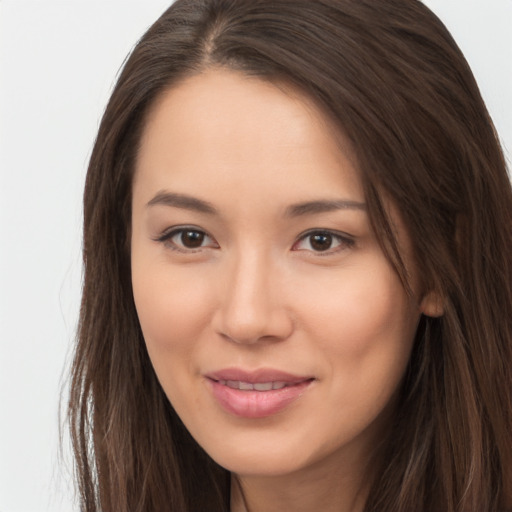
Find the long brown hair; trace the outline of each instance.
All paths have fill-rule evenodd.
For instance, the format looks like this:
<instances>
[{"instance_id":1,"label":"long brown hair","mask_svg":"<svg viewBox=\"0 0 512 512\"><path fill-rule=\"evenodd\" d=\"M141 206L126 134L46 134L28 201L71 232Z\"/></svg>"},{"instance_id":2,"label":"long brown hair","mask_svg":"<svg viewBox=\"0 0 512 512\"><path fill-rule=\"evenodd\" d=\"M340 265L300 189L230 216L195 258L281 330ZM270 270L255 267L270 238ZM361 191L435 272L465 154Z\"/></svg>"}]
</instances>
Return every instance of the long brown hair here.
<instances>
[{"instance_id":1,"label":"long brown hair","mask_svg":"<svg viewBox=\"0 0 512 512\"><path fill-rule=\"evenodd\" d=\"M309 95L346 133L355 147L373 228L406 289L409 283L383 199L392 201L406 224L425 285L439 296L444 313L440 318L422 317L399 399L396 417L365 507L366 512L494 512L512 504L512 190L497 136L467 62L443 24L418 0L177 0L144 35L127 60L103 116L90 161L84 196L84 285L77 345L73 365L69 414L82 509L87 512L224 511L229 509L229 473L211 460L187 433L158 383L145 348L132 297L129 250L132 176L145 116L156 98L179 81L212 66L225 67L272 81L286 81Z\"/></svg>"}]
</instances>

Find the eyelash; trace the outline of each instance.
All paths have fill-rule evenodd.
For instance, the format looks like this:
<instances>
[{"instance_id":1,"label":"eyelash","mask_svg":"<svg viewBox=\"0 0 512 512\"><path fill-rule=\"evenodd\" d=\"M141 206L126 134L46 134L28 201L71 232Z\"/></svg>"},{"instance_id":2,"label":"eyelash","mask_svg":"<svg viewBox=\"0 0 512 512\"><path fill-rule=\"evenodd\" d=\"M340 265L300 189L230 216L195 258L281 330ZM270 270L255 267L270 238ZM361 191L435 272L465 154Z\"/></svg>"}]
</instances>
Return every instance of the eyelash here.
<instances>
[{"instance_id":1,"label":"eyelash","mask_svg":"<svg viewBox=\"0 0 512 512\"><path fill-rule=\"evenodd\" d=\"M314 229L301 234L293 245L291 250L300 251L308 251L318 256L328 256L350 248L354 247L355 241L353 237L345 233L330 230L320 229ZM203 230L192 226L183 226L185 227L173 228L161 234L155 241L162 243L167 247L176 251L189 254L199 252L205 248L219 248L219 246L212 236ZM205 238L209 239L214 243L214 247L201 245L196 248L185 247L181 247L171 240L178 235L182 235L187 232L198 234L203 237L201 244ZM321 251L316 251L313 249L296 249L297 246L309 238L310 240L309 244L311 247L311 236L327 237L338 242L338 246Z\"/></svg>"}]
</instances>

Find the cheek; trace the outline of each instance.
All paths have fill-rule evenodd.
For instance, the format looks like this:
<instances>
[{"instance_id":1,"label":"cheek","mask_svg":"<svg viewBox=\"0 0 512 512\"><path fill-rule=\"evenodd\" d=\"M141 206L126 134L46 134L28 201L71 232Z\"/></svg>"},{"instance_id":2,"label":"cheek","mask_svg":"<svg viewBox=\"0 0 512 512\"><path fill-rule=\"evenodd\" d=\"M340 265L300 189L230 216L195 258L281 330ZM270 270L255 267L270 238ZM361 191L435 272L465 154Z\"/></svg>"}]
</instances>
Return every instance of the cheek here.
<instances>
[{"instance_id":1,"label":"cheek","mask_svg":"<svg viewBox=\"0 0 512 512\"><path fill-rule=\"evenodd\" d=\"M414 301L407 296L394 272L386 263L372 266L368 264L360 269L353 268L344 276L330 282L323 287L309 290L308 300L303 303L304 316L307 320L308 337L314 340L316 352L321 354L324 363L322 376L325 392L318 415L323 418L330 435L325 437L326 451L336 446L339 438L350 439L365 431L374 432L370 425L380 428L378 418L386 418L383 414L398 389L408 363L419 316Z\"/></svg>"},{"instance_id":2,"label":"cheek","mask_svg":"<svg viewBox=\"0 0 512 512\"><path fill-rule=\"evenodd\" d=\"M136 260L132 265L132 278L134 299L142 330L150 356L156 368L159 364L157 358L190 353L196 345L191 341L199 339L199 334L205 327L213 301L208 291L208 287L202 286L197 278L178 272L171 272L165 263L161 265L153 263L149 266L138 265Z\"/></svg>"},{"instance_id":3,"label":"cheek","mask_svg":"<svg viewBox=\"0 0 512 512\"><path fill-rule=\"evenodd\" d=\"M370 331L377 334L381 331L408 329L408 320L415 316L412 302L406 295L398 279L389 267L383 263L380 269L372 271L371 267L350 269L336 278L327 280L323 283L316 283L308 288L302 306L312 320L326 333L330 331L327 339L335 340L341 337L354 346L351 348L364 347L364 340L371 341Z\"/></svg>"},{"instance_id":4,"label":"cheek","mask_svg":"<svg viewBox=\"0 0 512 512\"><path fill-rule=\"evenodd\" d=\"M192 390L191 378L198 374L197 357L201 350L201 340L207 338L203 335L211 304L207 287L194 285L198 281L178 272L169 272L168 265L153 265L141 269L134 265L132 272L133 291L136 308L149 357L157 377L168 398L175 408L183 414L198 407L191 391L184 393L186 389Z\"/></svg>"},{"instance_id":5,"label":"cheek","mask_svg":"<svg viewBox=\"0 0 512 512\"><path fill-rule=\"evenodd\" d=\"M419 317L419 313L414 299L407 296L398 278L385 259L376 258L357 268L352 268L336 279L332 279L321 286L308 287L302 306L309 336L315 338L318 349L328 356L333 381L355 392L359 389L366 389L370 383L378 383L386 393L400 380L409 358ZM376 385L375 393L379 392Z\"/></svg>"}]
</instances>

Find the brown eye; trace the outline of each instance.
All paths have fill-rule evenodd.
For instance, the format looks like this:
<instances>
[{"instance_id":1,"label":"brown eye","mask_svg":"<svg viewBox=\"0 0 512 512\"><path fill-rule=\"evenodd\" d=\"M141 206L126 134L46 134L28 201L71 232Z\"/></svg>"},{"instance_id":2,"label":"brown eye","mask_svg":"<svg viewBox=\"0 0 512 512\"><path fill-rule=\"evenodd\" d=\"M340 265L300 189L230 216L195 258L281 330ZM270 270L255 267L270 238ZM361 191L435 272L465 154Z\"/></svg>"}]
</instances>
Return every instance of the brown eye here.
<instances>
[{"instance_id":1,"label":"brown eye","mask_svg":"<svg viewBox=\"0 0 512 512\"><path fill-rule=\"evenodd\" d=\"M354 246L355 240L349 235L342 233L327 231L311 231L303 235L293 247L293 250L302 251L307 251L315 253L321 253L332 254L342 250L350 248Z\"/></svg>"},{"instance_id":2,"label":"brown eye","mask_svg":"<svg viewBox=\"0 0 512 512\"><path fill-rule=\"evenodd\" d=\"M333 237L329 234L316 234L310 236L310 244L313 250L318 251L325 251L331 248L333 241Z\"/></svg>"},{"instance_id":3,"label":"brown eye","mask_svg":"<svg viewBox=\"0 0 512 512\"><path fill-rule=\"evenodd\" d=\"M200 229L189 227L174 229L165 233L156 240L171 249L183 252L195 252L198 250L213 248L220 248L213 238L205 232Z\"/></svg>"},{"instance_id":4,"label":"brown eye","mask_svg":"<svg viewBox=\"0 0 512 512\"><path fill-rule=\"evenodd\" d=\"M182 245L187 248L192 248L190 249L201 247L204 241L205 237L205 233L199 231L189 230L184 230L179 237Z\"/></svg>"}]
</instances>

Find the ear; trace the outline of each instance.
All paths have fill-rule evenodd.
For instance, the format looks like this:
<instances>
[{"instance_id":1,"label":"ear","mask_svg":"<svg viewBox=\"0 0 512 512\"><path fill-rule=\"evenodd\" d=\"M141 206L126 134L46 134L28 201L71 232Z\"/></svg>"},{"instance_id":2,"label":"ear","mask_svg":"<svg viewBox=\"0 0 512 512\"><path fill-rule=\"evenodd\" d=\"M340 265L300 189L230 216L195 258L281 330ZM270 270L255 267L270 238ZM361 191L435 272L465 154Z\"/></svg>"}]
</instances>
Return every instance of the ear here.
<instances>
[{"instance_id":1,"label":"ear","mask_svg":"<svg viewBox=\"0 0 512 512\"><path fill-rule=\"evenodd\" d=\"M425 315L431 317L441 317L444 313L444 306L442 298L439 293L434 291L430 291L425 294L422 299L420 303L420 311Z\"/></svg>"}]
</instances>

